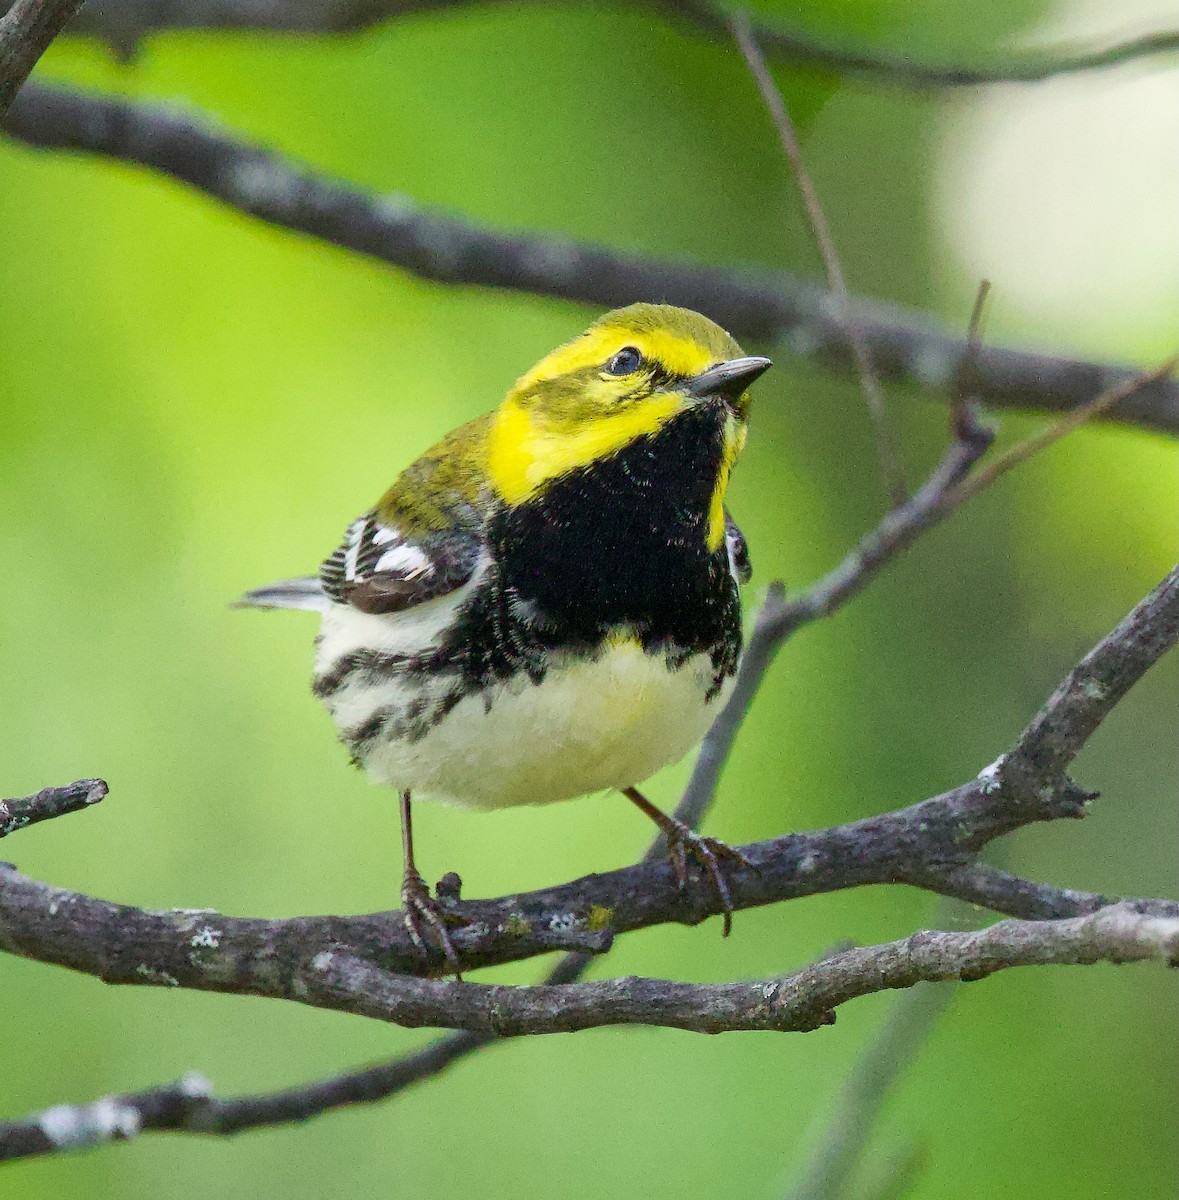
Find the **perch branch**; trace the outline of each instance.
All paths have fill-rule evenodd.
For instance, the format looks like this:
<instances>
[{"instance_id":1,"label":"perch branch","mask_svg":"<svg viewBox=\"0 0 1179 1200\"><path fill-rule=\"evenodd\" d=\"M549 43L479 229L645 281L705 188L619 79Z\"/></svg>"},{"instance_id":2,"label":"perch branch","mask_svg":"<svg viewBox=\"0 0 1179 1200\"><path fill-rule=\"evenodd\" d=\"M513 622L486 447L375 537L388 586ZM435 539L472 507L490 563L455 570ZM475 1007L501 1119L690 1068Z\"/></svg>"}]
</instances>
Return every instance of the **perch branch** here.
<instances>
[{"instance_id":1,"label":"perch branch","mask_svg":"<svg viewBox=\"0 0 1179 1200\"><path fill-rule=\"evenodd\" d=\"M1006 920L973 932L920 931L901 940L833 955L781 978L754 982L698 984L630 977L562 985L510 986L423 979L397 974L332 950L316 956L298 976L300 997L312 1005L412 1027L426 1026L462 1029L499 1038L567 1032L618 1024L644 1024L701 1033L744 1031L806 1032L834 1022L834 1009L854 998L924 982L975 980L1014 966L1162 960L1179 966L1179 914L1155 915L1123 902L1074 919L1043 921Z\"/></svg>"},{"instance_id":2,"label":"perch branch","mask_svg":"<svg viewBox=\"0 0 1179 1200\"><path fill-rule=\"evenodd\" d=\"M220 133L193 116L159 106L31 83L23 91L0 127L9 136L40 149L81 151L143 166L175 179L251 217L354 251L441 284L495 287L611 307L646 297L704 311L739 337L778 343L782 349L844 371L851 367L846 336L824 289L787 273L668 261L557 237L492 231L421 206L403 195L376 195L310 170L264 147ZM977 354L974 392L986 405L1059 411L1072 409L1135 377L1128 369L1007 348L986 347ZM914 385L940 397L951 384L968 345L925 314L860 297L852 302L853 315L882 378ZM1170 433L1179 433L1179 383L1162 378L1115 405L1110 417Z\"/></svg>"},{"instance_id":3,"label":"perch branch","mask_svg":"<svg viewBox=\"0 0 1179 1200\"><path fill-rule=\"evenodd\" d=\"M1089 796L1065 775L1074 754L1131 686L1179 637L1179 567L1168 575L1067 677L1009 752L970 783L904 809L811 833L787 835L741 847L753 866L730 873L734 907L745 908L867 884L905 883L1027 918L1054 919L1091 914L1111 902L1099 894L1050 888L976 866L975 857L989 841L1033 822L1083 816ZM308 962L323 954L409 975L422 974L424 965L396 913L265 920L186 910L148 911L60 889L2 865L0 872L0 949L91 974L110 982L170 986L301 999ZM668 922L696 923L719 911L714 891L697 884L681 894L668 863L649 862L524 895L462 903L462 915L469 923L452 935L465 969L524 959L563 945L590 951L607 947L611 935ZM1158 916L1179 915L1179 901L1144 901L1143 911Z\"/></svg>"}]
</instances>

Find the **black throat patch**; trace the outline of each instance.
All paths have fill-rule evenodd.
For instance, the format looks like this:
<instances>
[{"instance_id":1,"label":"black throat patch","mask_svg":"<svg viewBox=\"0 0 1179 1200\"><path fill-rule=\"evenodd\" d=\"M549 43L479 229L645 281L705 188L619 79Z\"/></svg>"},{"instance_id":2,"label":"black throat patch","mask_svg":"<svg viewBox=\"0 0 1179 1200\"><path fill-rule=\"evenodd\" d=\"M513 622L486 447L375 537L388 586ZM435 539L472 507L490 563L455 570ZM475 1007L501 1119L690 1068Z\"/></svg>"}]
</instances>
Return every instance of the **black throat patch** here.
<instances>
[{"instance_id":1,"label":"black throat patch","mask_svg":"<svg viewBox=\"0 0 1179 1200\"><path fill-rule=\"evenodd\" d=\"M737 599L724 547L710 553L706 545L708 512L722 458L724 409L718 404L699 406L676 416L654 434L634 441L614 455L554 480L537 496L514 508L503 508L492 520L488 538L504 585L516 599L521 612L534 618L539 636L568 644L591 646L621 626L634 631L646 649L689 652L710 649L729 635Z\"/></svg>"}]
</instances>

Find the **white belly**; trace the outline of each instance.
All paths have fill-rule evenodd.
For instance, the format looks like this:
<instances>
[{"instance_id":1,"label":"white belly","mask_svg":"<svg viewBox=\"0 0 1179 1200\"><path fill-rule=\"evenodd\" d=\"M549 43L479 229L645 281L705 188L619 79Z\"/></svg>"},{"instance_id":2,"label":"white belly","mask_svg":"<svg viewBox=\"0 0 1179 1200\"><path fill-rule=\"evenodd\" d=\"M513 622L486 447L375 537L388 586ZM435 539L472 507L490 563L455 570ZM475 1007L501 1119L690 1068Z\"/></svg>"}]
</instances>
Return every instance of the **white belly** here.
<instances>
[{"instance_id":1,"label":"white belly","mask_svg":"<svg viewBox=\"0 0 1179 1200\"><path fill-rule=\"evenodd\" d=\"M705 697L714 680L710 658L699 654L671 672L661 654L646 654L634 640L618 640L593 660L556 660L538 685L523 676L460 700L444 717L415 739L392 733L375 738L358 757L377 781L452 804L480 808L549 803L607 789L633 786L683 755L701 739L727 695L728 687L709 701ZM325 670L348 649L364 646L404 652L420 649L449 618L458 595L415 608L411 619L370 616L339 606L325 614L316 669ZM398 712L423 695L433 700L447 691L447 681L407 682L388 677L349 684L326 701L341 732L357 728L376 711Z\"/></svg>"}]
</instances>

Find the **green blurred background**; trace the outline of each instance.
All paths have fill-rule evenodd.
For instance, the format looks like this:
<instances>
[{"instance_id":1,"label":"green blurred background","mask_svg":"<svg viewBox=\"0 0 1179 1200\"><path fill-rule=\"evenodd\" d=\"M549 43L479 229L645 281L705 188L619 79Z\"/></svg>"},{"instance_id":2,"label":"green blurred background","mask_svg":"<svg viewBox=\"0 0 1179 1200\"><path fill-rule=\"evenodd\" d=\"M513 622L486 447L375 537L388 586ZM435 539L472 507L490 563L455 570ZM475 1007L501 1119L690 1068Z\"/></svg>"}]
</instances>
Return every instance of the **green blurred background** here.
<instances>
[{"instance_id":1,"label":"green blurred background","mask_svg":"<svg viewBox=\"0 0 1179 1200\"><path fill-rule=\"evenodd\" d=\"M397 471L446 429L492 406L518 373L596 314L568 303L435 286L260 224L144 173L107 163L40 154L0 141L0 562L0 795L101 774L113 791L98 809L22 833L2 848L23 870L61 885L148 907L203 906L252 915L371 911L395 905L400 865L393 798L350 769L307 685L313 617L228 610L243 589L312 568ZM236 130L377 191L399 191L493 225L555 231L664 254L820 271L773 134L739 57L633 9L570 5L495 6L417 17L356 38L302 42L257 36L160 36L125 68L95 44L60 42L39 74L199 108ZM783 652L736 749L707 828L735 842L828 824L905 804L965 779L1000 754L1068 667L1164 573L1176 552L1175 444L1160 436L1107 426L1081 432L962 511L837 617L804 630ZM168 1136L8 1169L0 1193L32 1197L405 1196L781 1195L812 1150L842 1079L893 1003L882 995L843 1008L837 1025L806 1037L615 1030L505 1044L390 1102L228 1141ZM996 281L991 339L1149 364L1169 352L1177 306L1167 256L1151 253L1130 280L1105 231L1130 225L1148 247L1167 236L1156 181L1173 179L1153 90L1176 85L1172 63L1062 83L928 98L779 71L855 290L924 306L962 325L980 272ZM1171 1197L1177 1172L1175 978L1154 967L1014 971L961 990L884 1114L877 1154L919 1137L929 1157L912 1197ZM203 1071L224 1095L283 1086L420 1046L431 1036L270 1001L127 988L0 957L5 1032L0 1107L4 1117ZM829 567L880 512L883 500L862 401L854 386L772 346L746 347L775 354L730 498L753 548L755 593L776 577L801 585ZM1133 692L1077 762L1080 781L1105 793L1087 822L1026 830L996 849L1014 869L1048 881L1138 895L1176 892L1175 658ZM935 899L900 888L866 890L740 914L728 943L716 924L630 935L596 971L705 979L756 977L796 967L839 939L892 939L934 919ZM522 890L634 861L651 830L620 798L484 816L420 805L418 851L430 878L458 869L471 896ZM1028 0L973 6L941 0L763 5L777 19L925 57L974 59L1031 31L1125 32ZM945 409L898 389L893 411L913 477L938 455ZM673 804L685 764L652 783L654 799ZM1042 133L1022 162L1003 153L1031 127ZM1004 439L1027 433L1040 419L1007 414ZM1100 137L1078 111L1120 113ZM1090 185L1052 191L1065 166ZM495 975L535 980L536 961Z\"/></svg>"}]
</instances>

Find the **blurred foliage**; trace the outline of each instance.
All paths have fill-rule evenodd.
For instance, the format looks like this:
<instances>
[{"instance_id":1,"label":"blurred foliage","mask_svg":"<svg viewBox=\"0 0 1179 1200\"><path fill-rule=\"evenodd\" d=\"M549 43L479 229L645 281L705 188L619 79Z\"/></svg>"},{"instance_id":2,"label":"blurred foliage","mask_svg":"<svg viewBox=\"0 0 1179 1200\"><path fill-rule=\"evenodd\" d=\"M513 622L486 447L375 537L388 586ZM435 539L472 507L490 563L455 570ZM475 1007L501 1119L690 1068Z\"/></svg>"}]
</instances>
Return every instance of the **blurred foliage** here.
<instances>
[{"instance_id":1,"label":"blurred foliage","mask_svg":"<svg viewBox=\"0 0 1179 1200\"><path fill-rule=\"evenodd\" d=\"M252 915L366 911L395 905L400 865L393 799L350 769L307 685L312 618L229 611L225 603L250 586L312 568L397 471L449 427L492 406L516 375L594 314L547 300L437 287L256 223L136 170L0 145L0 548L6 579L0 611L0 792L11 795L97 773L113 787L101 808L23 833L3 850L25 870L59 884L146 906L209 906ZM316 42L252 36L160 36L127 68L96 46L64 41L45 60L43 75L199 107L229 126L375 190L397 190L493 224L554 230L654 252L818 270L815 254L766 118L738 56L628 8L495 6L407 19L365 36ZM1001 752L1079 654L1152 585L1174 557L1175 444L1140 432L1100 427L1079 434L960 513L838 617L803 631L781 655L727 772L709 828L736 842L839 821L910 802L968 777ZM843 1009L837 1026L804 1038L608 1031L500 1046L395 1101L229 1142L171 1137L11 1169L4 1183L24 1199L146 1195L591 1197L644 1194L774 1196L805 1159L843 1077L888 1008L882 996ZM912 1196L1165 1197L1176 1172L1176 1042L1173 977L1153 968L1014 971L963 991L886 1112L884 1141L922 1137L930 1164ZM0 957L6 1047L0 1101L5 1116L204 1071L224 1094L286 1085L421 1045L426 1035L267 1001L127 989ZM932 183L945 130L971 102L838 87L831 77L780 74L855 289L927 306L962 324L976 280L956 277L934 222ZM830 566L882 509L870 433L857 390L785 354L758 390L754 430L731 497L753 548L756 589L777 576L801 584ZM1175 660L1144 681L1085 752L1077 774L1105 794L1085 824L1024 831L1001 850L1032 877L1134 895L1175 892ZM634 861L651 832L620 798L484 816L422 806L418 852L431 877L457 869L471 895L521 890ZM726 944L716 924L629 936L597 971L730 979L785 971L839 939L892 939L933 918L932 897L877 888L740 914ZM951 59L992 50L1042 16L1038 0L967 6L946 0L759 5L819 32ZM945 410L896 392L894 409L912 475L939 452ZM1164 313L1125 331L1124 354L1163 355L1171 331ZM1037 342L1035 321L1004 326L1001 276L991 335ZM680 765L653 783L652 795L670 805L687 771ZM1028 430L1036 417L1004 416L1005 438ZM528 962L494 977L533 980L541 966ZM1065 347L1067 323L1055 312L1042 325Z\"/></svg>"}]
</instances>

